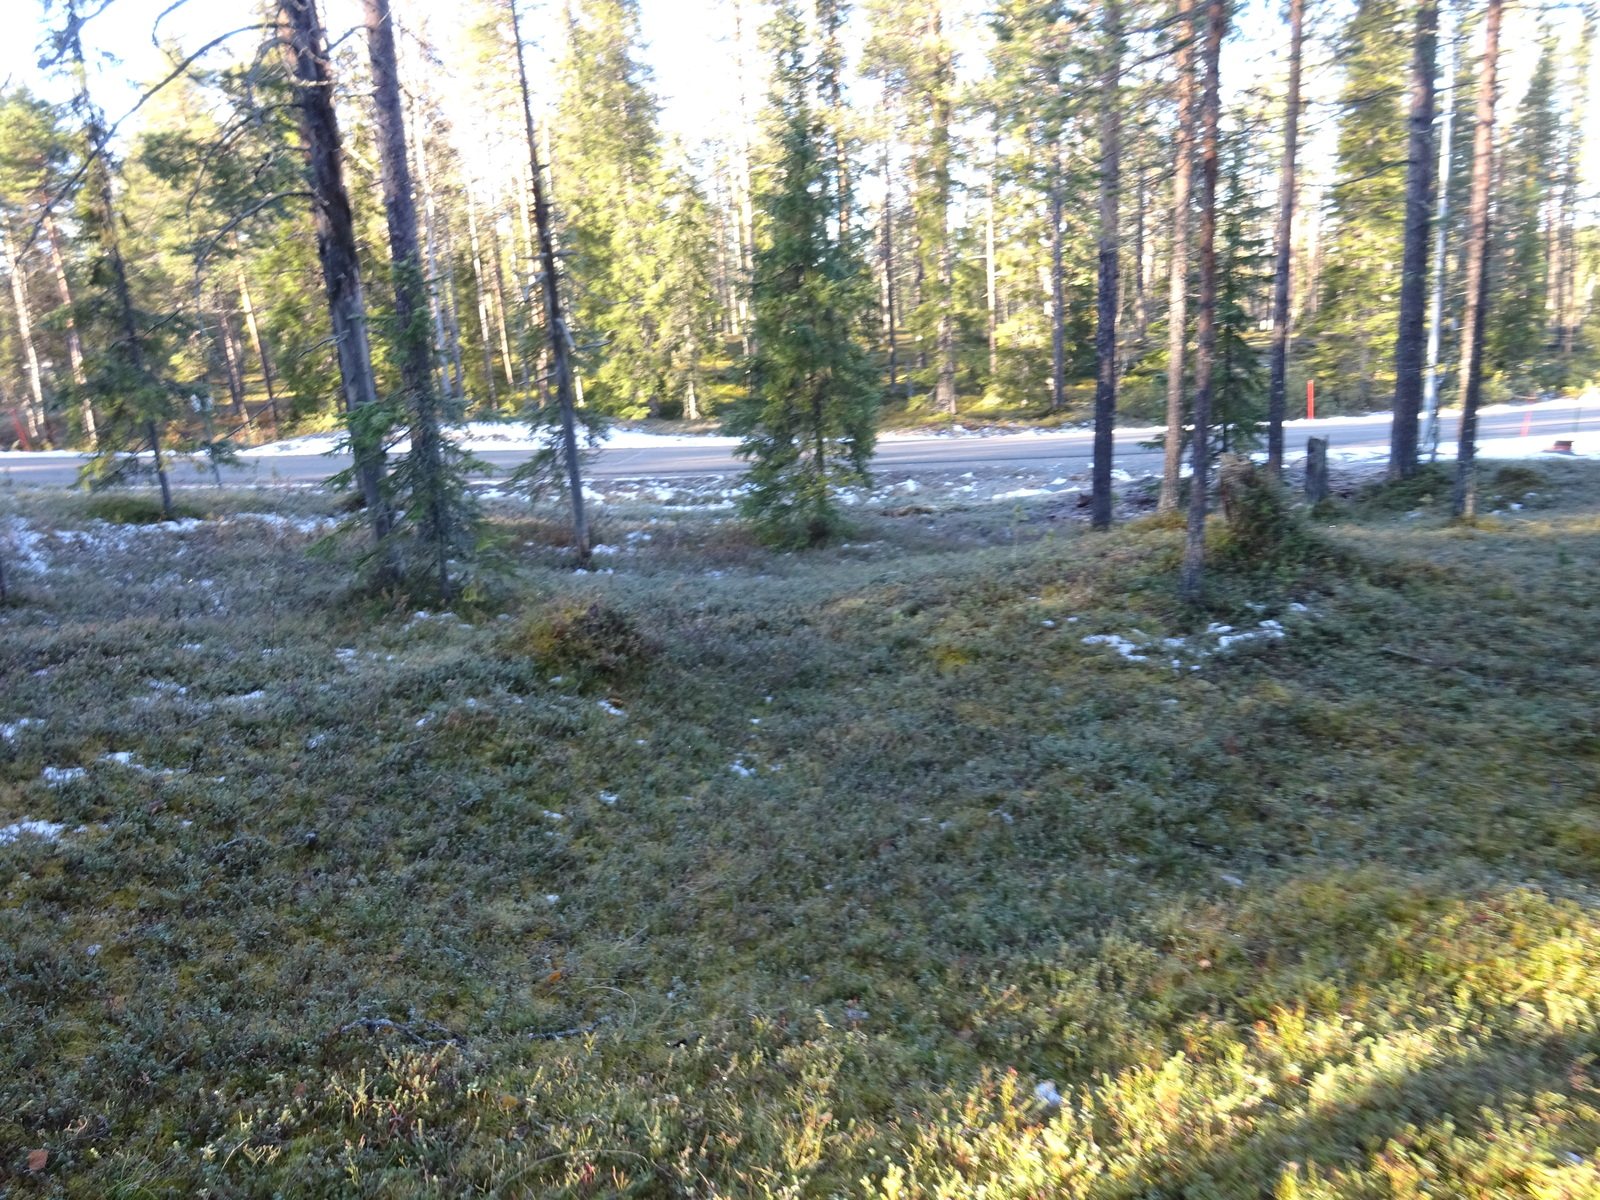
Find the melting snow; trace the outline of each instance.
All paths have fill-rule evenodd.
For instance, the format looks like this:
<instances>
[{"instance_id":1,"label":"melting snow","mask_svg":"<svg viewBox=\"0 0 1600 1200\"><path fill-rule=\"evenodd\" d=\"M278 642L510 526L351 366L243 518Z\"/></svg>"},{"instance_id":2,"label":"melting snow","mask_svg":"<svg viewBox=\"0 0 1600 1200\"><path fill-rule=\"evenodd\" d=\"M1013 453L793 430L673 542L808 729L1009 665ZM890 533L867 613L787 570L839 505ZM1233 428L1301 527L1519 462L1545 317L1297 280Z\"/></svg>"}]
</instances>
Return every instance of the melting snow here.
<instances>
[{"instance_id":1,"label":"melting snow","mask_svg":"<svg viewBox=\"0 0 1600 1200\"><path fill-rule=\"evenodd\" d=\"M0 844L7 844L18 840L24 836L33 836L49 841L57 841L66 828L63 824L25 818L20 821L0 827Z\"/></svg>"}]
</instances>

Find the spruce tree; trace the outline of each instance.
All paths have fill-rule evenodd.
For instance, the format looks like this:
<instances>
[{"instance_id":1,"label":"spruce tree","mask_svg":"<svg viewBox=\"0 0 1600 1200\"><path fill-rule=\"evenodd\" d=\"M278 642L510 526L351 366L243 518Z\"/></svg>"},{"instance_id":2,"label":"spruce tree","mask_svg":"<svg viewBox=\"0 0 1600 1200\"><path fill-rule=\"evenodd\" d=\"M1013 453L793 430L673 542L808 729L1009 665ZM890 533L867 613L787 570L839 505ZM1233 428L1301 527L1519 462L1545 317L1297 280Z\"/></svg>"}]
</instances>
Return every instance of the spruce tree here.
<instances>
[{"instance_id":1,"label":"spruce tree","mask_svg":"<svg viewBox=\"0 0 1600 1200\"><path fill-rule=\"evenodd\" d=\"M612 414L626 417L659 416L667 406L684 408L698 362L687 348L708 345L716 316L705 303L688 303L690 296L709 297L709 222L699 190L689 173L668 163L657 124L657 103L641 56L638 5L634 0L582 0L577 13L568 13L569 45L563 68L564 84L554 128L555 193L564 218L563 239L573 277L583 280L574 293L574 321L584 346L585 400ZM702 233L689 245L682 237L684 223L701 224Z\"/></svg>"},{"instance_id":2,"label":"spruce tree","mask_svg":"<svg viewBox=\"0 0 1600 1200\"><path fill-rule=\"evenodd\" d=\"M1346 72L1340 103L1337 167L1331 202L1331 228L1323 258L1320 301L1314 325L1317 347L1311 359L1321 393L1332 406L1369 408L1391 376L1395 305L1398 299L1405 207L1404 196L1408 130L1403 110L1411 37L1398 0L1360 0L1340 39L1340 57Z\"/></svg>"},{"instance_id":3,"label":"spruce tree","mask_svg":"<svg viewBox=\"0 0 1600 1200\"><path fill-rule=\"evenodd\" d=\"M1525 395L1551 382L1545 374L1552 363L1547 310L1551 205L1563 165L1555 150L1560 145L1560 122L1555 110L1557 51L1553 40L1547 38L1509 132L1504 160L1497 174L1490 266L1490 288L1495 300L1484 349L1487 369L1518 395Z\"/></svg>"},{"instance_id":4,"label":"spruce tree","mask_svg":"<svg viewBox=\"0 0 1600 1200\"><path fill-rule=\"evenodd\" d=\"M772 89L764 116L770 161L757 183L753 295L756 349L748 365L750 391L732 410L726 428L744 439L738 452L752 461L743 508L765 538L775 544L816 545L838 529L837 488L865 483L875 438L878 374L858 336L869 317L873 300L871 280L854 245L840 234L837 221L842 183L831 145L825 111L816 94L817 74L793 0L781 5L762 34L772 59Z\"/></svg>"}]
</instances>

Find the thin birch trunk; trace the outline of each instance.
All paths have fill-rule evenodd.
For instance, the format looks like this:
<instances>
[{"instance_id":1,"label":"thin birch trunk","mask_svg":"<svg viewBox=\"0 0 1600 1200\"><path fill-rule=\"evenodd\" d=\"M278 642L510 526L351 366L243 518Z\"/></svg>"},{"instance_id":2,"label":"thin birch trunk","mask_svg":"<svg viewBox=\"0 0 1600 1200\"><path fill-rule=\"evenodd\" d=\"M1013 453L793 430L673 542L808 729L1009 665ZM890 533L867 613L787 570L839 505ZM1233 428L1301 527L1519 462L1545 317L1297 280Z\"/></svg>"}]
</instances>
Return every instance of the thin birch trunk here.
<instances>
[{"instance_id":1,"label":"thin birch trunk","mask_svg":"<svg viewBox=\"0 0 1600 1200\"><path fill-rule=\"evenodd\" d=\"M488 227L492 272L493 291L492 295L494 312L497 322L502 367L507 387L515 388L516 384L511 358L505 297L503 262L503 252L497 228L498 220L491 219ZM491 208L490 217L495 216Z\"/></svg>"},{"instance_id":2,"label":"thin birch trunk","mask_svg":"<svg viewBox=\"0 0 1600 1200\"><path fill-rule=\"evenodd\" d=\"M1206 32L1201 63L1204 79L1200 109L1200 226L1198 244L1198 292L1194 412L1194 432L1191 441L1191 493L1180 588L1183 598L1193 604L1200 600L1203 582L1209 463L1209 429L1217 332L1217 277L1216 248L1219 121L1219 60L1227 19L1226 0L1205 0Z\"/></svg>"},{"instance_id":3,"label":"thin birch trunk","mask_svg":"<svg viewBox=\"0 0 1600 1200\"><path fill-rule=\"evenodd\" d=\"M1413 50L1403 255L1395 359L1396 377L1388 474L1391 478L1409 477L1417 471L1418 426L1423 397L1428 250L1433 157L1434 84L1438 22L1438 0L1422 0L1417 8Z\"/></svg>"},{"instance_id":4,"label":"thin birch trunk","mask_svg":"<svg viewBox=\"0 0 1600 1200\"><path fill-rule=\"evenodd\" d=\"M433 324L434 354L441 391L446 398L455 398L456 393L451 376L443 307L439 286L437 245L436 202L427 162L425 130L414 116L412 142L418 170L418 183L424 205L424 241L427 264L427 284L430 312Z\"/></svg>"},{"instance_id":5,"label":"thin birch trunk","mask_svg":"<svg viewBox=\"0 0 1600 1200\"><path fill-rule=\"evenodd\" d=\"M1117 320L1120 307L1120 243L1121 161L1120 91L1122 60L1122 37L1119 0L1102 0L1102 32L1105 54L1100 83L1100 148L1096 350L1097 362L1092 469L1091 526L1097 529L1109 528L1112 518L1112 473L1114 450L1117 374Z\"/></svg>"},{"instance_id":6,"label":"thin birch trunk","mask_svg":"<svg viewBox=\"0 0 1600 1200\"><path fill-rule=\"evenodd\" d=\"M1284 140L1280 173L1272 302L1272 333L1268 401L1268 472L1276 478L1282 475L1285 456L1284 430L1287 402L1287 364L1291 329L1290 301L1293 264L1293 231L1297 192L1297 172L1305 0L1289 0L1290 41L1287 89L1285 100Z\"/></svg>"},{"instance_id":7,"label":"thin birch trunk","mask_svg":"<svg viewBox=\"0 0 1600 1200\"><path fill-rule=\"evenodd\" d=\"M1476 430L1481 387L1483 348L1488 303L1490 206L1494 164L1494 134L1499 46L1504 0L1488 0L1484 49L1480 69L1473 149L1473 171L1469 203L1466 253L1465 292L1460 369L1461 418L1453 508L1456 517L1471 518L1476 514Z\"/></svg>"},{"instance_id":8,"label":"thin birch trunk","mask_svg":"<svg viewBox=\"0 0 1600 1200\"><path fill-rule=\"evenodd\" d=\"M1169 278L1167 377L1163 475L1158 504L1159 512L1176 511L1179 502L1184 434L1184 394L1188 315L1189 225L1194 147L1194 66L1196 37L1193 0L1178 0L1178 45L1176 59L1177 111L1174 144L1175 161Z\"/></svg>"},{"instance_id":9,"label":"thin birch trunk","mask_svg":"<svg viewBox=\"0 0 1600 1200\"><path fill-rule=\"evenodd\" d=\"M883 299L886 321L887 345L887 366L889 390L892 396L898 386L898 356L896 316L895 264L893 234L893 186L889 168L889 153L886 141L883 158L883 171L884 183L882 255L883 259Z\"/></svg>"}]
</instances>

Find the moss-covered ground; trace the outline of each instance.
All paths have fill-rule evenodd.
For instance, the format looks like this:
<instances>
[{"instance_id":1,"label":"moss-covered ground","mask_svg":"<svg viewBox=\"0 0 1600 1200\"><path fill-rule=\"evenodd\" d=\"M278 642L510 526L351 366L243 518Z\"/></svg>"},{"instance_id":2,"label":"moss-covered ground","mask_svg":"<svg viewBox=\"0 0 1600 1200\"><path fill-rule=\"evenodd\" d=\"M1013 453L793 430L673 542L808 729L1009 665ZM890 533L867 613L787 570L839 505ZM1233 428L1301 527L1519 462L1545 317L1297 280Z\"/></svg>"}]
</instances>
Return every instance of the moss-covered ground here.
<instances>
[{"instance_id":1,"label":"moss-covered ground","mask_svg":"<svg viewBox=\"0 0 1600 1200\"><path fill-rule=\"evenodd\" d=\"M1600 473L1557 463L1508 516L1454 529L1421 497L1343 506L1322 534L1339 553L1297 573L1219 572L1208 612L1187 612L1172 593L1179 532L1148 519L1100 535L1026 505L863 515L852 545L789 557L760 550L724 511L612 506L602 516L611 574L572 575L547 542L551 523L507 506L496 518L514 567L474 603L445 616L351 594L354 547L308 555L331 497L261 493L189 499L216 518L179 526L99 525L70 497L0 493L0 539L15 597L0 613L0 1194L24 1197L1095 1197L1584 1197L1600 1195L1600 664ZM1217 650L1211 621L1255 631L1265 619L1286 629ZM1133 659L1086 636L1185 643Z\"/></svg>"}]
</instances>

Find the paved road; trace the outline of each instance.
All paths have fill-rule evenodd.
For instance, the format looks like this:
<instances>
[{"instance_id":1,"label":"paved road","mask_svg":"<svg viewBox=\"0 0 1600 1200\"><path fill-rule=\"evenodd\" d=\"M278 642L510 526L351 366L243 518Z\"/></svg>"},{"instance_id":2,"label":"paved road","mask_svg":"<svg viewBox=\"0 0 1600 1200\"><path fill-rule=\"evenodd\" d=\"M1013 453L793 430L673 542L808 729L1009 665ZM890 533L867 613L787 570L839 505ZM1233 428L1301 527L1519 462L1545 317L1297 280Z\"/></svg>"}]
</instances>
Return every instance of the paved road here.
<instances>
[{"instance_id":1,"label":"paved road","mask_svg":"<svg viewBox=\"0 0 1600 1200\"><path fill-rule=\"evenodd\" d=\"M1085 429L1055 433L953 438L926 437L886 438L879 443L875 468L885 472L1018 467L1073 473L1087 469L1091 455L1091 434ZM599 451L589 473L598 478L667 478L730 473L744 469L726 445L666 445L639 448L610 448ZM254 455L244 452L245 467L223 469L224 481L235 483L270 482L301 483L318 481L348 465L348 457L319 455ZM1309 435L1328 436L1333 450L1364 451L1387 448L1389 422L1368 417L1292 423L1286 434L1291 456L1301 453ZM0 453L0 481L20 486L66 486L75 481L78 463L74 458ZM1116 465L1135 474L1160 471L1161 453L1139 446L1154 435L1144 431L1117 435ZM1533 412L1529 435L1546 441L1573 433L1575 408L1554 406ZM1518 436L1523 428L1523 412L1489 414L1480 418L1480 439ZM478 455L497 469L508 471L526 458L526 452L488 450ZM202 482L187 465L178 468L177 482ZM1457 422L1453 416L1443 422L1443 436L1453 444ZM1584 414L1590 428L1598 418L1592 411Z\"/></svg>"}]
</instances>

